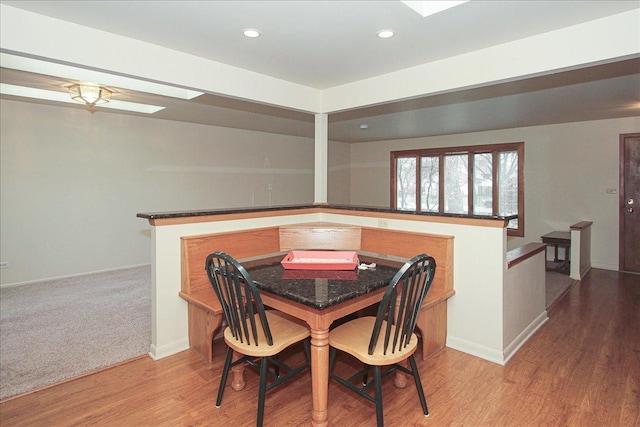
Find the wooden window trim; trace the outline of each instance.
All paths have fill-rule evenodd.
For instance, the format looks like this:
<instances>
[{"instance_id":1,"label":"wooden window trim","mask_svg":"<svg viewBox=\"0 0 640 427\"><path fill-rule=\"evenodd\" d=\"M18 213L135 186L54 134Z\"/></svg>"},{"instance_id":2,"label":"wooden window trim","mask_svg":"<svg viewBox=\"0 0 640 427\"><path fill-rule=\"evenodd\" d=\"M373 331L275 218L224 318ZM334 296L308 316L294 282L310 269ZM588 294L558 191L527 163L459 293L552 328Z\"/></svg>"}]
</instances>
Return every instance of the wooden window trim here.
<instances>
[{"instance_id":1,"label":"wooden window trim","mask_svg":"<svg viewBox=\"0 0 640 427\"><path fill-rule=\"evenodd\" d=\"M524 207L524 142L513 142L509 143L490 144L463 146L405 150L391 152L390 160L391 166L390 204L392 209L396 209L397 192L397 159L402 158L415 157L416 167L416 211L420 212L422 208L421 203L421 166L420 157L437 156L439 160L439 177L441 185L444 186L444 156L454 154L467 154L469 167L468 176L468 207L471 217L473 210L473 182L474 154L491 152L493 159L492 177L493 181L492 190L492 211L497 213L499 206L499 189L497 185L498 181L498 165L499 151L517 151L518 157L518 229L507 229L508 236L524 237L525 212ZM439 212L444 212L444 192L442 186L439 191Z\"/></svg>"}]
</instances>

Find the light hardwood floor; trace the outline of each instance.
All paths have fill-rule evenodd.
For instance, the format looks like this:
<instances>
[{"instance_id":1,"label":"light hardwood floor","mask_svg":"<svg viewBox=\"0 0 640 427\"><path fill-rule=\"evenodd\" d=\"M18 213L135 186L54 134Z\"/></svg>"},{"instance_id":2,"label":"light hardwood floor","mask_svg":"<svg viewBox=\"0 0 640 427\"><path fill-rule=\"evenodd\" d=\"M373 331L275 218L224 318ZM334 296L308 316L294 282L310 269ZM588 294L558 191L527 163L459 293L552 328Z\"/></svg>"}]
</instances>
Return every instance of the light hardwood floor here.
<instances>
[{"instance_id":1,"label":"light hardwood floor","mask_svg":"<svg viewBox=\"0 0 640 427\"><path fill-rule=\"evenodd\" d=\"M550 311L550 319L519 351L505 367L450 349L444 349L429 360L418 362L431 415L427 419L422 416L415 388L396 389L390 377L383 388L386 426L640 426L640 276L593 269ZM247 388L239 393L227 388L221 408L217 410L214 405L224 353L223 345L217 345L214 351L214 364L208 368L193 352L187 351L155 362L146 357L82 378L0 403L0 425L5 426L230 426L237 427L254 425L256 416L257 374L246 371ZM306 373L292 382L267 394L264 426L308 426L311 411L310 376ZM329 415L332 426L367 426L375 424L375 406L350 394L331 381L329 389ZM343 359L336 367L342 371L350 364ZM297 352L291 358L301 357Z\"/></svg>"}]
</instances>

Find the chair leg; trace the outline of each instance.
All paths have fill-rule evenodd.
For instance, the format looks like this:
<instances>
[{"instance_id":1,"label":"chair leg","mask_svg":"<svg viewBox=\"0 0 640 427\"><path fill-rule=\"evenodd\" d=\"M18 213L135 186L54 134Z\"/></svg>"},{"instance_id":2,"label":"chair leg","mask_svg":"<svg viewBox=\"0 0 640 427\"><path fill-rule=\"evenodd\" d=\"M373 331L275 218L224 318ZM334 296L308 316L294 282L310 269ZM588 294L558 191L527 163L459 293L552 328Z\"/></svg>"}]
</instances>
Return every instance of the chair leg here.
<instances>
[{"instance_id":1,"label":"chair leg","mask_svg":"<svg viewBox=\"0 0 640 427\"><path fill-rule=\"evenodd\" d=\"M331 347L330 348L329 367L329 372L332 372L333 366L335 359L337 351L335 348Z\"/></svg>"},{"instance_id":2,"label":"chair leg","mask_svg":"<svg viewBox=\"0 0 640 427\"><path fill-rule=\"evenodd\" d=\"M417 366L413 355L409 356L409 360L413 374L414 380L418 393L420 401L425 417L429 416L429 413L425 397L420 378Z\"/></svg>"},{"instance_id":3,"label":"chair leg","mask_svg":"<svg viewBox=\"0 0 640 427\"><path fill-rule=\"evenodd\" d=\"M226 356L220 383L216 402L216 406L218 409L221 405L222 400L230 366L231 364L233 354L233 350L229 346Z\"/></svg>"},{"instance_id":4,"label":"chair leg","mask_svg":"<svg viewBox=\"0 0 640 427\"><path fill-rule=\"evenodd\" d=\"M370 367L369 365L363 364L363 368L364 372L362 380L362 385L365 386L368 384L368 374Z\"/></svg>"},{"instance_id":5,"label":"chair leg","mask_svg":"<svg viewBox=\"0 0 640 427\"><path fill-rule=\"evenodd\" d=\"M307 364L308 365L310 365L310 338L308 338L303 341L303 347Z\"/></svg>"},{"instance_id":6,"label":"chair leg","mask_svg":"<svg viewBox=\"0 0 640 427\"><path fill-rule=\"evenodd\" d=\"M268 364L268 357L263 357L261 361L260 372L259 388L258 405L258 409L256 425L258 427L262 427L263 421L264 412L264 408L266 389L267 376Z\"/></svg>"},{"instance_id":7,"label":"chair leg","mask_svg":"<svg viewBox=\"0 0 640 427\"><path fill-rule=\"evenodd\" d=\"M382 390L381 381L382 383L381 375L381 371L379 366L374 366L374 383L375 391L376 409L377 427L384 427L383 413L382 394Z\"/></svg>"}]
</instances>

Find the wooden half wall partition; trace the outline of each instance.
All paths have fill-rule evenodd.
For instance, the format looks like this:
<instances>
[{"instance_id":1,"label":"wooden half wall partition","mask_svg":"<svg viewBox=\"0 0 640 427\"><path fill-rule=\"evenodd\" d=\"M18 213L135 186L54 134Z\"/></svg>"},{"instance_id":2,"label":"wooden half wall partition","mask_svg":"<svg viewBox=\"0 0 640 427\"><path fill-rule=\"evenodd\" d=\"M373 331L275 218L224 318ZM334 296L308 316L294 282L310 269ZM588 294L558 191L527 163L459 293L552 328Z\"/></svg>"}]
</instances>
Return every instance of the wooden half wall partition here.
<instances>
[{"instance_id":1,"label":"wooden half wall partition","mask_svg":"<svg viewBox=\"0 0 640 427\"><path fill-rule=\"evenodd\" d=\"M214 250L221 250L242 261L248 259L280 254L293 249L316 249L357 250L377 256L389 256L406 259L423 252L436 258L437 269L433 284L424 303L417 323L422 339L423 358L425 359L445 346L447 333L447 299L453 296L453 237L328 223L309 223L194 236L181 237L181 289L178 295L188 302L189 346L211 364L213 339L222 323L222 309L214 293L205 270L205 259Z\"/></svg>"},{"instance_id":2,"label":"wooden half wall partition","mask_svg":"<svg viewBox=\"0 0 640 427\"><path fill-rule=\"evenodd\" d=\"M581 221L570 226L571 246L572 248L570 258L570 277L575 280L581 280L584 276L591 268L591 227L593 223L592 221Z\"/></svg>"},{"instance_id":3,"label":"wooden half wall partition","mask_svg":"<svg viewBox=\"0 0 640 427\"><path fill-rule=\"evenodd\" d=\"M546 243L530 242L518 248L508 251L506 255L506 267L503 291L503 328L502 332L504 361L505 364L530 337L548 320L545 295Z\"/></svg>"}]
</instances>

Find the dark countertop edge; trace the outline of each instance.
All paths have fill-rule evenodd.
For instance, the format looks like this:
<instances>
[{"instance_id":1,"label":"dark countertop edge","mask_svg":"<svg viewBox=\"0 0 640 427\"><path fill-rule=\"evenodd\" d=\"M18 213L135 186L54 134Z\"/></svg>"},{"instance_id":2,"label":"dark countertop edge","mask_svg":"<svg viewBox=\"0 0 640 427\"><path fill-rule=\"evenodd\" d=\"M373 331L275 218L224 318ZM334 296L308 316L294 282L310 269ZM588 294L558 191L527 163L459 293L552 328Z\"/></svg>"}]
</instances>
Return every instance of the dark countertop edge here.
<instances>
[{"instance_id":1,"label":"dark countertop edge","mask_svg":"<svg viewBox=\"0 0 640 427\"><path fill-rule=\"evenodd\" d=\"M298 209L311 209L321 207L327 207L327 205L288 205L286 206L264 207L223 208L202 210L184 211L173 211L149 213L137 213L137 217L151 220L154 219L160 219L181 218L190 217L209 216L235 214L258 212L268 212Z\"/></svg>"},{"instance_id":2,"label":"dark countertop edge","mask_svg":"<svg viewBox=\"0 0 640 427\"><path fill-rule=\"evenodd\" d=\"M340 205L320 204L322 205L293 205L266 207L236 208L225 208L206 210L180 211L175 211L148 213L138 213L136 217L150 220L179 218L209 216L260 212L269 212L290 210L311 209L320 208L342 210L374 212L381 213L389 213L420 216L427 216L457 218L462 218L509 221L518 217L517 215L505 216L492 216L438 213L397 210L387 208L364 206Z\"/></svg>"},{"instance_id":3,"label":"dark countertop edge","mask_svg":"<svg viewBox=\"0 0 640 427\"><path fill-rule=\"evenodd\" d=\"M591 226L594 223L591 221L582 221L570 226L570 230L580 230L585 229Z\"/></svg>"}]
</instances>

